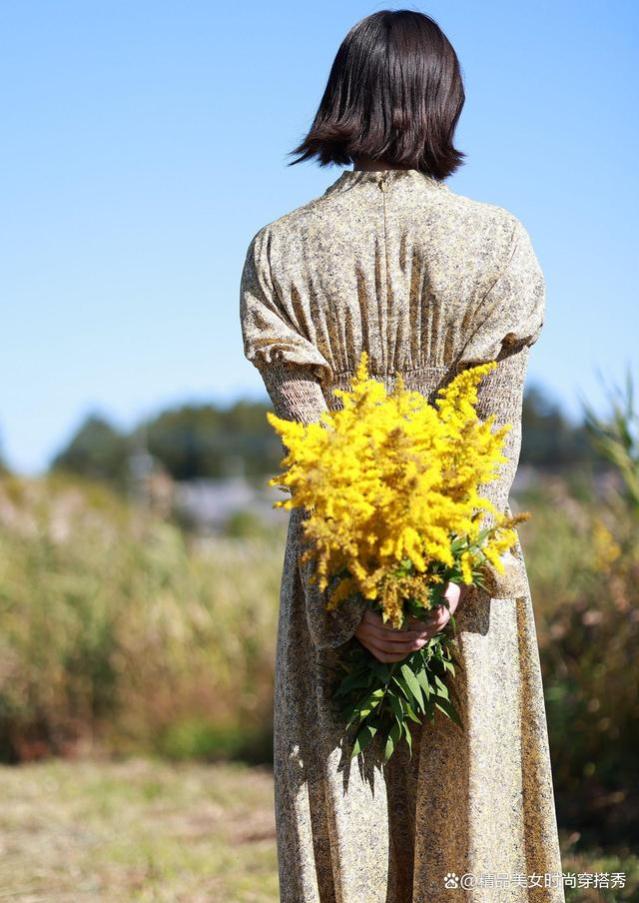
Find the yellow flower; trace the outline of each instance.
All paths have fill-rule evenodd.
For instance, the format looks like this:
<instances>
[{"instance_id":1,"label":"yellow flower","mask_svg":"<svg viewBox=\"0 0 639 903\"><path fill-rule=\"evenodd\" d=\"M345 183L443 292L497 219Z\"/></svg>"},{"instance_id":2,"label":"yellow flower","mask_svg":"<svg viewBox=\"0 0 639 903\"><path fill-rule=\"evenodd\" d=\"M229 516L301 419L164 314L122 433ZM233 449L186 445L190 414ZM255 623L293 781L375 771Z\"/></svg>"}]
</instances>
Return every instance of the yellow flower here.
<instances>
[{"instance_id":1,"label":"yellow flower","mask_svg":"<svg viewBox=\"0 0 639 903\"><path fill-rule=\"evenodd\" d=\"M596 519L593 528L593 542L595 557L595 567L606 572L621 554L621 549L610 531L600 519Z\"/></svg>"},{"instance_id":2,"label":"yellow flower","mask_svg":"<svg viewBox=\"0 0 639 903\"><path fill-rule=\"evenodd\" d=\"M290 498L274 503L278 508L305 508L308 514L303 523L308 555L315 559L322 589L332 575L346 575L331 592L329 607L333 608L355 592L379 604L385 618L400 626L403 600L409 596L427 608L433 586L442 581L442 573L458 564L463 582L472 582L473 568L487 560L500 569L500 555L517 541L514 520L503 517L477 490L498 477L499 465L506 460L501 449L510 424L493 431L494 418L482 422L476 413L477 389L482 378L497 366L494 361L464 370L439 392L433 406L421 393L406 389L400 373L390 394L382 382L368 375L368 355L364 352L349 390L333 390L342 403L340 410L324 412L320 421L306 425L267 414L268 419L281 438L286 450L281 472L269 483L290 490ZM485 512L492 515L494 529L479 541ZM466 546L453 544L454 538L465 538Z\"/></svg>"},{"instance_id":3,"label":"yellow flower","mask_svg":"<svg viewBox=\"0 0 639 903\"><path fill-rule=\"evenodd\" d=\"M464 584L472 584L473 580L472 563L472 556L468 551L464 551L461 556L462 578Z\"/></svg>"}]
</instances>

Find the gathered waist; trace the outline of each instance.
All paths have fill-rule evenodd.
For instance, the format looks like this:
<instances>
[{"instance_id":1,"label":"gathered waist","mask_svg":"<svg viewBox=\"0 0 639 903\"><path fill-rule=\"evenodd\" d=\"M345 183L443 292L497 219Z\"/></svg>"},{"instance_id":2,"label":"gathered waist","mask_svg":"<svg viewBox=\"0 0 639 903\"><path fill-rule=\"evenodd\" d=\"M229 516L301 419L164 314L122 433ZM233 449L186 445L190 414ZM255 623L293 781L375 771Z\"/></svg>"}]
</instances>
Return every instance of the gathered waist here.
<instances>
[{"instance_id":1,"label":"gathered waist","mask_svg":"<svg viewBox=\"0 0 639 903\"><path fill-rule=\"evenodd\" d=\"M405 376L409 374L418 374L422 373L426 374L432 372L445 373L455 370L455 363L445 365L422 365L414 367L401 367L394 369L377 370L374 368L369 368L370 375L379 378L394 378L398 372ZM333 381L341 381L345 379L351 379L357 371L356 366L345 370L333 371Z\"/></svg>"},{"instance_id":2,"label":"gathered waist","mask_svg":"<svg viewBox=\"0 0 639 903\"><path fill-rule=\"evenodd\" d=\"M387 391L392 391L398 375L402 376L406 389L419 392L428 397L433 401L438 391L450 382L457 372L455 363L448 365L428 365L406 368L400 368L396 371L379 372L373 369L368 372L370 376L384 383ZM341 400L332 394L333 389L348 390L352 380L356 373L356 368L333 373L332 378L323 384L323 391L329 408L341 406Z\"/></svg>"}]
</instances>

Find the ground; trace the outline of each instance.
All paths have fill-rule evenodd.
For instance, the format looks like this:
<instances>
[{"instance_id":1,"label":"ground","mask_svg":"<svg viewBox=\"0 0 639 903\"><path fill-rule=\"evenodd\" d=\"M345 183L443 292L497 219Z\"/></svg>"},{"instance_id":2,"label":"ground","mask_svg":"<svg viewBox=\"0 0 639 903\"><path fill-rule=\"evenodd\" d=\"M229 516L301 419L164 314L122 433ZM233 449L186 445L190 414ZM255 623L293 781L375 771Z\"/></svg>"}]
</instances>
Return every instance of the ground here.
<instances>
[{"instance_id":1,"label":"ground","mask_svg":"<svg viewBox=\"0 0 639 903\"><path fill-rule=\"evenodd\" d=\"M134 759L121 762L56 759L0 769L0 900L24 903L73 903L84 901L184 903L278 903L272 774L268 768L231 764L173 764L146 759ZM590 849L575 855L572 845L576 837L561 833L564 872L587 873L625 871L629 879L625 890L566 890L566 901L615 903L639 899L639 858L627 849L613 855Z\"/></svg>"},{"instance_id":2,"label":"ground","mask_svg":"<svg viewBox=\"0 0 639 903\"><path fill-rule=\"evenodd\" d=\"M58 761L0 768L0 900L41 901L154 901L161 901L269 903L278 899L271 771L240 766L174 765L143 760L119 763Z\"/></svg>"}]
</instances>

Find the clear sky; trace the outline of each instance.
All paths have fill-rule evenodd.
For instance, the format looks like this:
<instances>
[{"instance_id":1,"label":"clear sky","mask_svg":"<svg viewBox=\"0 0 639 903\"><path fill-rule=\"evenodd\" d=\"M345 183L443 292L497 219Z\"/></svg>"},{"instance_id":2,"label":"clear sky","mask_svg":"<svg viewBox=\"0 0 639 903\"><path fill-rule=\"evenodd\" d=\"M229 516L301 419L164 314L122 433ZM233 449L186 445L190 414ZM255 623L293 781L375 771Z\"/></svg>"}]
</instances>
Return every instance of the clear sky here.
<instances>
[{"instance_id":1,"label":"clear sky","mask_svg":"<svg viewBox=\"0 0 639 903\"><path fill-rule=\"evenodd\" d=\"M339 43L355 21L377 10L407 5L334 0L226 3L169 0L7 1L0 3L1 188L0 295L1 306L0 437L8 463L23 472L39 471L89 412L101 412L123 428L171 403L264 396L259 374L243 356L238 313L239 279L247 245L258 228L320 194L341 172L307 163L287 168L288 154L309 127ZM604 384L619 383L629 366L638 378L638 92L637 87L639 6L634 2L440 1L411 7L435 17L460 56L467 97L455 144L468 154L466 165L447 182L454 191L509 208L530 231L548 286L546 326L530 358L529 383L538 382L575 417L583 394L600 410Z\"/></svg>"}]
</instances>

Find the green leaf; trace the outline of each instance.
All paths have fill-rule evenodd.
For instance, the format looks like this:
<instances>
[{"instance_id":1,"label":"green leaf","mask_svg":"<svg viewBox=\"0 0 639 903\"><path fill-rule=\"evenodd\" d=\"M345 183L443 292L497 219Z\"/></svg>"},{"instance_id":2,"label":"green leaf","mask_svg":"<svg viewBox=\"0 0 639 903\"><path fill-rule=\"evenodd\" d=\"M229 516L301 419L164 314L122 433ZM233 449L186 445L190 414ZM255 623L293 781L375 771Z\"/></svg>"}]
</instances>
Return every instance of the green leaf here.
<instances>
[{"instance_id":1,"label":"green leaf","mask_svg":"<svg viewBox=\"0 0 639 903\"><path fill-rule=\"evenodd\" d=\"M425 712L424 700L419 681L410 667L405 663L401 668L401 673L408 687L419 706L420 711Z\"/></svg>"},{"instance_id":2,"label":"green leaf","mask_svg":"<svg viewBox=\"0 0 639 903\"><path fill-rule=\"evenodd\" d=\"M435 675L435 683L438 690L439 695L443 696L447 701L449 698L449 691L446 685L439 676Z\"/></svg>"},{"instance_id":3,"label":"green leaf","mask_svg":"<svg viewBox=\"0 0 639 903\"><path fill-rule=\"evenodd\" d=\"M433 654L433 644L432 639L420 650L422 659L425 665L427 665L431 658Z\"/></svg>"},{"instance_id":4,"label":"green leaf","mask_svg":"<svg viewBox=\"0 0 639 903\"><path fill-rule=\"evenodd\" d=\"M366 716L361 716L360 718L360 713L357 711L352 713L345 723L345 729L347 730L353 726L361 724L365 719Z\"/></svg>"},{"instance_id":5,"label":"green leaf","mask_svg":"<svg viewBox=\"0 0 639 903\"><path fill-rule=\"evenodd\" d=\"M413 697L405 681L401 675L395 674L393 677L392 682L401 689L404 696L406 700L411 701Z\"/></svg>"},{"instance_id":6,"label":"green leaf","mask_svg":"<svg viewBox=\"0 0 639 903\"><path fill-rule=\"evenodd\" d=\"M405 725L404 733L409 749L410 755L411 760L412 758L412 737L408 725Z\"/></svg>"},{"instance_id":7,"label":"green leaf","mask_svg":"<svg viewBox=\"0 0 639 903\"><path fill-rule=\"evenodd\" d=\"M384 762L388 762L393 753L397 743L401 737L402 731L401 727L396 721L392 727L387 738L384 750Z\"/></svg>"},{"instance_id":8,"label":"green leaf","mask_svg":"<svg viewBox=\"0 0 639 903\"><path fill-rule=\"evenodd\" d=\"M377 688L363 700L355 706L347 727L352 723L358 720L364 720L380 703L384 695L384 688Z\"/></svg>"},{"instance_id":9,"label":"green leaf","mask_svg":"<svg viewBox=\"0 0 639 903\"><path fill-rule=\"evenodd\" d=\"M377 728L370 724L365 724L359 732L354 743L351 758L353 758L369 746L375 735Z\"/></svg>"},{"instance_id":10,"label":"green leaf","mask_svg":"<svg viewBox=\"0 0 639 903\"><path fill-rule=\"evenodd\" d=\"M353 689L357 689L369 686L370 682L370 674L354 673L342 680L334 695L338 697L345 695Z\"/></svg>"},{"instance_id":11,"label":"green leaf","mask_svg":"<svg viewBox=\"0 0 639 903\"><path fill-rule=\"evenodd\" d=\"M381 700L384 694L384 688L377 688L369 694L357 705L360 710L371 710L377 706Z\"/></svg>"},{"instance_id":12,"label":"green leaf","mask_svg":"<svg viewBox=\"0 0 639 903\"><path fill-rule=\"evenodd\" d=\"M418 672L416 676L426 700L430 699L431 689L427 669L423 669Z\"/></svg>"},{"instance_id":13,"label":"green leaf","mask_svg":"<svg viewBox=\"0 0 639 903\"><path fill-rule=\"evenodd\" d=\"M400 698L397 695L392 688L389 688L387 695L388 702L394 714L400 721L403 720L404 712Z\"/></svg>"},{"instance_id":14,"label":"green leaf","mask_svg":"<svg viewBox=\"0 0 639 903\"><path fill-rule=\"evenodd\" d=\"M417 716L412 708L407 704L405 713L408 718L417 724L421 724L421 719Z\"/></svg>"},{"instance_id":15,"label":"green leaf","mask_svg":"<svg viewBox=\"0 0 639 903\"><path fill-rule=\"evenodd\" d=\"M435 703L436 706L455 723L461 728L463 727L459 714L455 708L449 700L438 697Z\"/></svg>"},{"instance_id":16,"label":"green leaf","mask_svg":"<svg viewBox=\"0 0 639 903\"><path fill-rule=\"evenodd\" d=\"M371 669L378 677L383 684L387 683L390 676L390 666L375 659L371 660L368 665Z\"/></svg>"}]
</instances>

